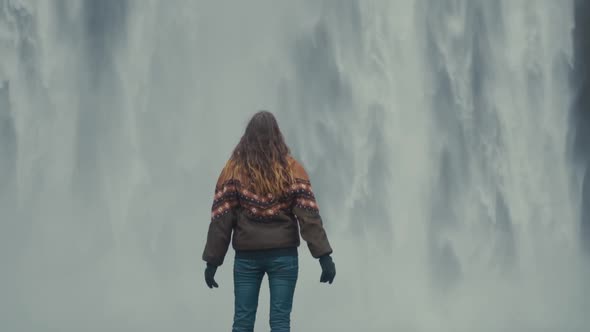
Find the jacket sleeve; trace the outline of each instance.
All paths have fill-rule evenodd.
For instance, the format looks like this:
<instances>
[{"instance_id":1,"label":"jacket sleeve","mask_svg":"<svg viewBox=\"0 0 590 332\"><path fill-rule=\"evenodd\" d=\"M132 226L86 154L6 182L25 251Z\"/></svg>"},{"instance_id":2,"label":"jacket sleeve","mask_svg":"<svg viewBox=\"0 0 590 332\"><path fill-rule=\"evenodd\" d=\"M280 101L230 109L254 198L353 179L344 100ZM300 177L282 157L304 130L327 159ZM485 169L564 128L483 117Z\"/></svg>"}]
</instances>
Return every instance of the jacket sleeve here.
<instances>
[{"instance_id":1,"label":"jacket sleeve","mask_svg":"<svg viewBox=\"0 0 590 332\"><path fill-rule=\"evenodd\" d=\"M207 241L201 258L208 263L217 266L222 265L231 241L231 236L236 218L236 208L238 204L236 183L231 180L224 180L221 174L216 185L214 197L211 209L211 218L208 230Z\"/></svg>"},{"instance_id":2,"label":"jacket sleeve","mask_svg":"<svg viewBox=\"0 0 590 332\"><path fill-rule=\"evenodd\" d=\"M293 212L297 218L299 223L301 236L306 242L312 256L316 258L332 253L333 251L328 240L326 232L323 226L323 222L319 212L319 208L314 195L309 178L305 170L300 164L296 164L294 172L295 179L295 183L292 187L294 194L294 199Z\"/></svg>"}]
</instances>

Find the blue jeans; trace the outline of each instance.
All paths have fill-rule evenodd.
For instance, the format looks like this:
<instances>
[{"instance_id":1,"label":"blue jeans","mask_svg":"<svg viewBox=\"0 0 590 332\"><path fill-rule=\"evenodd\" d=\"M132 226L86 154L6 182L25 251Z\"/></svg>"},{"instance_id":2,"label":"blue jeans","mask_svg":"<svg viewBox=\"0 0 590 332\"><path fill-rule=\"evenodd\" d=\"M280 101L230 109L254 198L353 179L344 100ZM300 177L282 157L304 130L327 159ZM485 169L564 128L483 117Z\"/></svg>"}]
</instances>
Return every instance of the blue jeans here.
<instances>
[{"instance_id":1,"label":"blue jeans","mask_svg":"<svg viewBox=\"0 0 590 332\"><path fill-rule=\"evenodd\" d=\"M232 332L253 332L258 303L259 292L264 273L268 275L270 294L270 322L271 332L290 332L290 317L294 292L298 275L298 256L281 256L275 257L248 259L236 258L234 262L234 284L235 306L233 327Z\"/></svg>"}]
</instances>

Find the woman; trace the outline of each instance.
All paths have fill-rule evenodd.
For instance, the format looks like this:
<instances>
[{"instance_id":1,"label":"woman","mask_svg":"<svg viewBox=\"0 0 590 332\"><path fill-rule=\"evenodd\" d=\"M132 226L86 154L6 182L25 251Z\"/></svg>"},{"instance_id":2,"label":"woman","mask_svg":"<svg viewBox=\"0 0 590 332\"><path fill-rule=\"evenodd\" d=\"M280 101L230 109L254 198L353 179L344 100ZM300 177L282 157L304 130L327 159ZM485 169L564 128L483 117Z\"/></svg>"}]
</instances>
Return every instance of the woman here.
<instances>
[{"instance_id":1,"label":"woman","mask_svg":"<svg viewBox=\"0 0 590 332\"><path fill-rule=\"evenodd\" d=\"M262 111L255 114L249 122L242 137L222 171L216 185L207 241L202 258L206 262L205 279L209 288L218 287L214 277L217 267L222 265L231 240L235 253L233 272L234 278L234 311L233 332L253 331L261 282L265 272L268 276L270 293L270 324L272 332L290 331L290 316L298 273L298 247L300 243L299 230L313 257L318 258L322 269L320 282L332 283L335 276L335 266L330 255L332 250L326 235L308 176L304 168L291 155L272 112Z\"/></svg>"}]
</instances>

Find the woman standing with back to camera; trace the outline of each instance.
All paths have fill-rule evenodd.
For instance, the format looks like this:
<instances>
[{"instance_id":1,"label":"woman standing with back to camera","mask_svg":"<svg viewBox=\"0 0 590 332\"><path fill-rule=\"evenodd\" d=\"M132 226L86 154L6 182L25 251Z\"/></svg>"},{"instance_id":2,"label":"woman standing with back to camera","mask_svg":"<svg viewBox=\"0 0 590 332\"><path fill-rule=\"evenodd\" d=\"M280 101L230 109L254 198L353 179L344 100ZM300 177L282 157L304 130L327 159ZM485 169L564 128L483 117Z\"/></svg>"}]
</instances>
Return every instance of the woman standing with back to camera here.
<instances>
[{"instance_id":1,"label":"woman standing with back to camera","mask_svg":"<svg viewBox=\"0 0 590 332\"><path fill-rule=\"evenodd\" d=\"M233 332L253 332L258 303L259 292L264 273L268 275L270 294L270 322L271 332L290 332L290 318L295 287L298 275L298 247L300 243L299 231L307 244L312 256L319 259L322 270L320 282L332 283L336 273L334 264L330 255L332 251L319 212L308 175L302 165L292 157L273 114L262 110L252 117L241 139L221 172L216 185L207 239L202 258L206 262L205 279L209 288L218 287L214 277L217 267L222 265L231 240L235 253L233 272L234 280L234 309Z\"/></svg>"}]
</instances>

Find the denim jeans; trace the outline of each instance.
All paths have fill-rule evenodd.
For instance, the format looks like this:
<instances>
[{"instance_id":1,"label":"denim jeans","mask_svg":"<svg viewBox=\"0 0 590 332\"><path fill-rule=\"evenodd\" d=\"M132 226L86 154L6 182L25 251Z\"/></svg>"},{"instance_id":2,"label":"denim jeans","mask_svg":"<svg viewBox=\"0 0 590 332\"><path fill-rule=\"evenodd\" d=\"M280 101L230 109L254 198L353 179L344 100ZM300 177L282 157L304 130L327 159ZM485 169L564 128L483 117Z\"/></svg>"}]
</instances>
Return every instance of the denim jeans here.
<instances>
[{"instance_id":1,"label":"denim jeans","mask_svg":"<svg viewBox=\"0 0 590 332\"><path fill-rule=\"evenodd\" d=\"M294 292L298 275L298 256L280 256L272 257L249 259L236 258L234 262L234 292L235 298L234 319L232 332L253 332L258 303L259 292L264 273L268 275L270 294L270 322L271 332L290 332L290 317Z\"/></svg>"}]
</instances>

